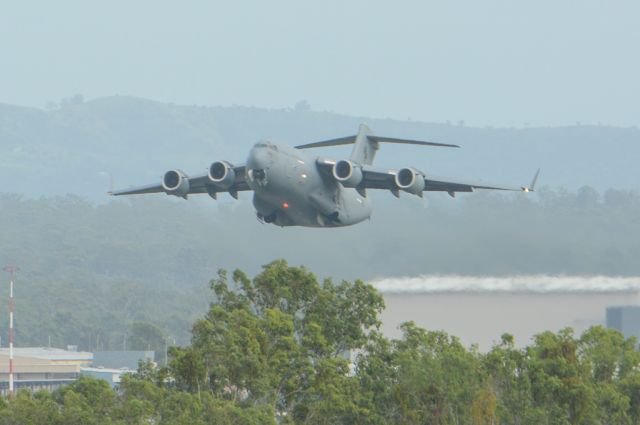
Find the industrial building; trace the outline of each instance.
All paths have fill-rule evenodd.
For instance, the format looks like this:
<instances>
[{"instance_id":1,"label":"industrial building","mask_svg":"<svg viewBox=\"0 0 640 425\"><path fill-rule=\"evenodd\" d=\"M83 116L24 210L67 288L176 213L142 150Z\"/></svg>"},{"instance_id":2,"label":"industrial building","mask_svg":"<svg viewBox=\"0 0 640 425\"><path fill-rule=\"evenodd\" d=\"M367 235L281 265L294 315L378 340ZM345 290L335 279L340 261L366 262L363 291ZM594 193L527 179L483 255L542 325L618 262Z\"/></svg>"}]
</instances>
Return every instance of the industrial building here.
<instances>
[{"instance_id":1,"label":"industrial building","mask_svg":"<svg viewBox=\"0 0 640 425\"><path fill-rule=\"evenodd\" d=\"M484 277L454 276L424 276L415 278L400 278L380 279L372 283L383 293L386 307L381 316L383 335L392 338L401 338L400 323L411 321L428 330L441 330L458 337L466 347L476 343L481 351L488 351L505 332L513 335L517 346L522 347L530 344L535 334L570 327L579 335L593 325L607 325L620 330L627 336L640 336L640 287L640 278L544 276ZM609 313L606 308L613 305L630 305L614 309Z\"/></svg>"},{"instance_id":2,"label":"industrial building","mask_svg":"<svg viewBox=\"0 0 640 425\"><path fill-rule=\"evenodd\" d=\"M112 386L118 386L123 374L136 372L139 361L153 361L155 351L106 351L93 353L78 351L69 345L68 350L48 347L14 347L14 359L13 363L14 375L14 390L27 389L33 391L44 390L53 391L63 385L74 382L82 375L90 376L105 380ZM9 392L9 348L0 348L0 394L6 396Z\"/></svg>"},{"instance_id":3,"label":"industrial building","mask_svg":"<svg viewBox=\"0 0 640 425\"><path fill-rule=\"evenodd\" d=\"M89 368L81 368L80 374L83 376L88 376L106 381L113 388L119 385L123 376L128 373L135 373L135 369L133 370L125 368L117 369L113 368L95 367L91 367Z\"/></svg>"},{"instance_id":4,"label":"industrial building","mask_svg":"<svg viewBox=\"0 0 640 425\"><path fill-rule=\"evenodd\" d=\"M138 367L140 361L146 362L147 361L154 362L155 351L142 351L130 350L128 351L98 351L94 353L93 362L93 366L96 367L119 369L123 368L135 371Z\"/></svg>"},{"instance_id":5,"label":"industrial building","mask_svg":"<svg viewBox=\"0 0 640 425\"><path fill-rule=\"evenodd\" d=\"M54 390L65 384L75 381L80 375L81 368L90 366L93 361L93 353L45 347L32 347L28 348L14 347L14 359L13 363L14 375L14 390L27 389L34 391L41 390ZM7 395L9 390L9 348L0 348L0 394Z\"/></svg>"}]
</instances>

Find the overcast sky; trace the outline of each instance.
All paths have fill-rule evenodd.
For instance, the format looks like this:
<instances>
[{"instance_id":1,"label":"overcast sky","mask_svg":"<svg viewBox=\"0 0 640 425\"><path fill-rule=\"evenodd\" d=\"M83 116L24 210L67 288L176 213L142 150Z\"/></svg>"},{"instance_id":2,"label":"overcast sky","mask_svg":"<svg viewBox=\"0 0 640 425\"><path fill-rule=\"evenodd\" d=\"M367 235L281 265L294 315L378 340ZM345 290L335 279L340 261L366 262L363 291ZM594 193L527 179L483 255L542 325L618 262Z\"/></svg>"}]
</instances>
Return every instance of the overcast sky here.
<instances>
[{"instance_id":1,"label":"overcast sky","mask_svg":"<svg viewBox=\"0 0 640 425\"><path fill-rule=\"evenodd\" d=\"M354 115L440 122L464 120L467 124L482 126L564 125L578 122L627 126L640 125L640 1L552 0L520 1L337 1L145 1L4 1L0 15L0 102L40 107L80 92L86 99L121 94L183 104L288 107L305 98L315 110L326 110Z\"/></svg>"}]
</instances>

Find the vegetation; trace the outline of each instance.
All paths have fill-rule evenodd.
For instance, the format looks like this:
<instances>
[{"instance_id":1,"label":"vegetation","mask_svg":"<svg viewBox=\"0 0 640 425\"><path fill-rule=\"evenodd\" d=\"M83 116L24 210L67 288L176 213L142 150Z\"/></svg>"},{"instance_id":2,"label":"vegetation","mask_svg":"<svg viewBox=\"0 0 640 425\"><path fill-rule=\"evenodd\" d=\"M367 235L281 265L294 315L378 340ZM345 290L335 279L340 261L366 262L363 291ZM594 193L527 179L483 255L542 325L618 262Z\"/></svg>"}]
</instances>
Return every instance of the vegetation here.
<instances>
[{"instance_id":1,"label":"vegetation","mask_svg":"<svg viewBox=\"0 0 640 425\"><path fill-rule=\"evenodd\" d=\"M512 337L507 335L486 354L464 347L454 336L422 329L410 322L402 325L403 338L389 341L378 332L382 298L372 287L360 281L336 283L328 279L321 282L305 268L288 266L283 260L271 263L252 280L239 270L230 276L222 270L210 285L216 297L207 314L193 325L191 345L171 348L169 365L158 370L142 363L137 374L128 376L115 391L104 382L86 378L53 393L24 393L0 402L0 424L323 424L481 424L558 425L635 424L640 422L640 356L635 339L625 339L619 332L594 326L578 338L568 329L538 334L529 347L515 348Z\"/></svg>"},{"instance_id":2,"label":"vegetation","mask_svg":"<svg viewBox=\"0 0 640 425\"><path fill-rule=\"evenodd\" d=\"M635 254L640 251L640 194L611 189L603 194L586 187L577 192L543 190L532 197L523 195L505 196L493 193L468 194L454 201L445 196L427 196L427 203L406 197L400 202L385 192L374 200L376 207L371 223L336 230L286 229L262 225L254 219L252 206L247 202L237 206L174 202L165 197L113 201L98 205L77 197L25 199L15 195L0 195L0 262L22 266L16 282L16 342L20 345L58 346L77 345L84 350L133 348L158 350L163 360L165 343L188 344L190 325L205 312L214 295L207 291L206 283L218 268L229 265L257 274L259 264L266 264L274 258L286 258L294 264L305 264L327 276L346 279L429 274L509 275L514 274L639 275L640 265ZM8 298L8 285L1 284L0 300ZM0 328L6 330L7 315L1 314Z\"/></svg>"}]
</instances>

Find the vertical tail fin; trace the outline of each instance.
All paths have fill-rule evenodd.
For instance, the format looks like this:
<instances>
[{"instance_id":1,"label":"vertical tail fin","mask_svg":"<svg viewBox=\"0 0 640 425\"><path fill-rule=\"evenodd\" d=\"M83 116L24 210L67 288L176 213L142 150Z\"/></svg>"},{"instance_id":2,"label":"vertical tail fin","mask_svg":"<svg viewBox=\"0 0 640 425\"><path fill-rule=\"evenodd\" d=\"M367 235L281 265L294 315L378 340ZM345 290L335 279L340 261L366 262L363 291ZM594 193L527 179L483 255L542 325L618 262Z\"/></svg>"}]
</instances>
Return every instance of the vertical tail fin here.
<instances>
[{"instance_id":1,"label":"vertical tail fin","mask_svg":"<svg viewBox=\"0 0 640 425\"><path fill-rule=\"evenodd\" d=\"M354 162L365 165L372 165L376 152L379 148L379 143L368 136L372 136L372 132L367 125L363 123L364 124L360 124L358 132L355 139L355 143L350 158Z\"/></svg>"}]
</instances>

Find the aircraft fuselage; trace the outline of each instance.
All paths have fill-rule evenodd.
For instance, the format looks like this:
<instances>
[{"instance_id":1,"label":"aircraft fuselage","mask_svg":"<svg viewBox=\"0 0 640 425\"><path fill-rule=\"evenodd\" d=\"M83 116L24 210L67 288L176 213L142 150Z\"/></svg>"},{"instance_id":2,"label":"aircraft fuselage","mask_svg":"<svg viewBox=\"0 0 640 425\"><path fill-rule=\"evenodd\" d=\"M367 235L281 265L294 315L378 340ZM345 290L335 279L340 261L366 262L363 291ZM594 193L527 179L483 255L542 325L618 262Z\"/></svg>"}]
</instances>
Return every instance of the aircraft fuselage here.
<instances>
[{"instance_id":1,"label":"aircraft fuselage","mask_svg":"<svg viewBox=\"0 0 640 425\"><path fill-rule=\"evenodd\" d=\"M340 183L324 175L316 165L317 157L308 155L303 151L287 146L265 142L261 142L254 145L247 158L245 176L247 183L254 192L253 203L257 211L258 219L281 226L334 227L353 225L370 218L372 210L370 201L358 193L355 189L343 187Z\"/></svg>"}]
</instances>

